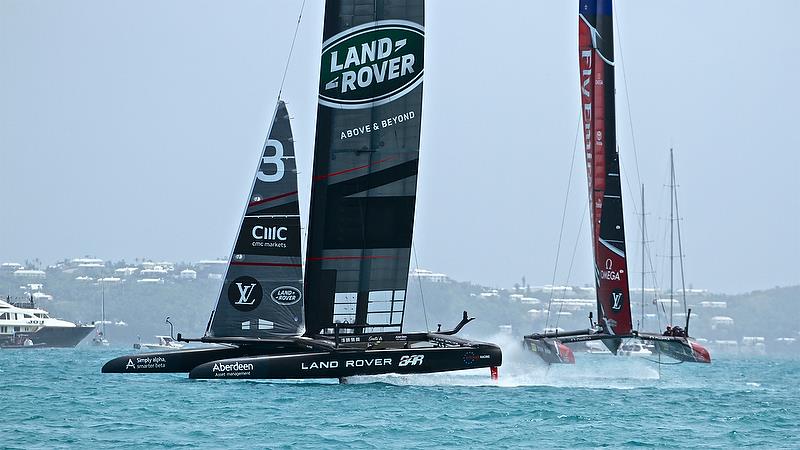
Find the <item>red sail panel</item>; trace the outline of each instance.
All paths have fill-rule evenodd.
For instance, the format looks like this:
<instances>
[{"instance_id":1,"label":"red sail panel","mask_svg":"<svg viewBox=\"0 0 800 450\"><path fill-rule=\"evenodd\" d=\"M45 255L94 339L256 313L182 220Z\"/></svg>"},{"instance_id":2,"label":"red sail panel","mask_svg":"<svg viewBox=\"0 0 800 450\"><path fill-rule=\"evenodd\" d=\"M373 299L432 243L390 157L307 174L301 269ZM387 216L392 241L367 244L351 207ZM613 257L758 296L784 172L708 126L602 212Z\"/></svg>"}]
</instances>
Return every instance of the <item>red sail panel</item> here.
<instances>
[{"instance_id":1,"label":"red sail panel","mask_svg":"<svg viewBox=\"0 0 800 450\"><path fill-rule=\"evenodd\" d=\"M598 313L598 322L608 334L627 335L632 329L624 232L622 200L618 155L615 136L614 82L613 49L613 32L611 0L581 0L579 14L579 52L583 131L589 188ZM619 340L605 342L613 352L619 346Z\"/></svg>"}]
</instances>

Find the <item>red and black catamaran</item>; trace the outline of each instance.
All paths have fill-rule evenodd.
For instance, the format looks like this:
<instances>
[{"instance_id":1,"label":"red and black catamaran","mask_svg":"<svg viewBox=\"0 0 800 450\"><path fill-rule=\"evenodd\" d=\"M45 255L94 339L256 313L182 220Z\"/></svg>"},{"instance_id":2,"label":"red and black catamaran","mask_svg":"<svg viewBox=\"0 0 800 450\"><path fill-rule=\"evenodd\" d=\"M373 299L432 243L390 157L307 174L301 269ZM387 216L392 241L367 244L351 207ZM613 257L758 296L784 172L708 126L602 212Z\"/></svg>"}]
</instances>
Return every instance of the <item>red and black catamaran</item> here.
<instances>
[{"instance_id":1,"label":"red and black catamaran","mask_svg":"<svg viewBox=\"0 0 800 450\"><path fill-rule=\"evenodd\" d=\"M297 169L289 117L284 103L280 100L262 153L217 304L204 337L182 341L221 344L217 347L123 356L104 364L103 373L188 372L191 378L334 378L391 373L426 373L490 367L494 376L503 359L498 345L466 340L454 335L471 320L465 312L461 322L450 331L408 333L403 330L415 208L422 113L424 53L424 0L378 0L366 2L327 0L325 10L308 237L306 257L302 258Z\"/></svg>"},{"instance_id":2,"label":"red and black catamaran","mask_svg":"<svg viewBox=\"0 0 800 450\"><path fill-rule=\"evenodd\" d=\"M581 0L579 4L579 52L580 88L582 107L583 135L588 180L597 308L597 322L587 329L566 332L558 331L532 334L524 337L525 346L539 355L548 363L575 363L574 353L566 344L600 339L612 353L616 354L624 339L637 338L655 343L658 350L667 355L685 362L711 362L707 351L687 336L664 336L660 334L638 332L633 329L626 253L619 157L616 136L613 19L612 0Z\"/></svg>"}]
</instances>

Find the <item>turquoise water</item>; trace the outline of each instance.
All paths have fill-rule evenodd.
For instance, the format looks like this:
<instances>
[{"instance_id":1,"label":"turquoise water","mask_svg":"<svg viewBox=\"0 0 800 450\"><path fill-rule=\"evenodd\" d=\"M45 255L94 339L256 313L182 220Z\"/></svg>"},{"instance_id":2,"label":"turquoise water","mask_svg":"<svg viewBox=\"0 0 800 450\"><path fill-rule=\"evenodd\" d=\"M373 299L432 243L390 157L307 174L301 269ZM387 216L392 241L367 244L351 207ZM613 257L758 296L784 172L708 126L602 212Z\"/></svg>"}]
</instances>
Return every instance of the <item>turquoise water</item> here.
<instances>
[{"instance_id":1,"label":"turquoise water","mask_svg":"<svg viewBox=\"0 0 800 450\"><path fill-rule=\"evenodd\" d=\"M102 375L99 368L109 358L128 353L127 349L80 348L43 350L0 350L0 402L3 406L0 448L94 447L141 448L183 447L196 448L462 448L688 447L729 448L735 447L800 448L800 390L797 383L800 359L717 359L711 366L683 365L660 366L640 359L578 354L578 365L546 368L518 354L506 354L508 364L500 369L500 382L491 382L487 371L413 376L387 376L352 380L351 384L339 385L332 382L189 381L184 374L142 375Z\"/></svg>"}]
</instances>

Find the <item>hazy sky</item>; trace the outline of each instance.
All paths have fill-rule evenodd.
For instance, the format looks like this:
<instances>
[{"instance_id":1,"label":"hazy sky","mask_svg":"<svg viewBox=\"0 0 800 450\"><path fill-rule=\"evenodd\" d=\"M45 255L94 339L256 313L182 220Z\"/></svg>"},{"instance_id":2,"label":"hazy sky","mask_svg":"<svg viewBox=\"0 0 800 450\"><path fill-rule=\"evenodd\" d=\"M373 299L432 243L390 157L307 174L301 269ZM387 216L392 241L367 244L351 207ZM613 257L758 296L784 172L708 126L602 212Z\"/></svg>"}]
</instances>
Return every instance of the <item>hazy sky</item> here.
<instances>
[{"instance_id":1,"label":"hazy sky","mask_svg":"<svg viewBox=\"0 0 800 450\"><path fill-rule=\"evenodd\" d=\"M108 259L146 258L189 261L228 255L277 96L301 1L0 1L0 261L20 261L37 257L47 264L61 258L90 255ZM799 1L681 0L666 2L618 1L617 77L618 133L623 166L630 272L639 271L639 182L647 184L648 223L659 284L665 280L668 148L675 147L687 281L697 287L733 292L800 283L800 136L797 125L800 40L796 36ZM588 210L583 155L573 150L578 121L577 1L428 0L426 17L425 100L415 244L420 266L484 284L508 287L525 275L530 284L548 284L553 276L563 205L574 160L557 283L592 283L588 226L579 227ZM303 187L309 185L315 117L323 1L307 0L283 95L292 116ZM634 157L631 121L638 158Z\"/></svg>"}]
</instances>

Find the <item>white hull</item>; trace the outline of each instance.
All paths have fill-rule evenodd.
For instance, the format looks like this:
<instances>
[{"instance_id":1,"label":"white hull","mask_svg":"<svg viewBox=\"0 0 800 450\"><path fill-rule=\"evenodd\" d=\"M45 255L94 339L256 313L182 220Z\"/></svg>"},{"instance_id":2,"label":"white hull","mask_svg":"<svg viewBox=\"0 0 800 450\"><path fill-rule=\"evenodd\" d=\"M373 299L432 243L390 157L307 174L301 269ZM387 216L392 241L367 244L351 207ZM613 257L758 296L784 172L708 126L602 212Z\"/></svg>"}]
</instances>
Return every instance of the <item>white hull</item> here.
<instances>
[{"instance_id":1,"label":"white hull","mask_svg":"<svg viewBox=\"0 0 800 450\"><path fill-rule=\"evenodd\" d=\"M142 344L141 347L146 350L176 350L180 349L184 346L182 345L173 345L167 346L156 344Z\"/></svg>"}]
</instances>

